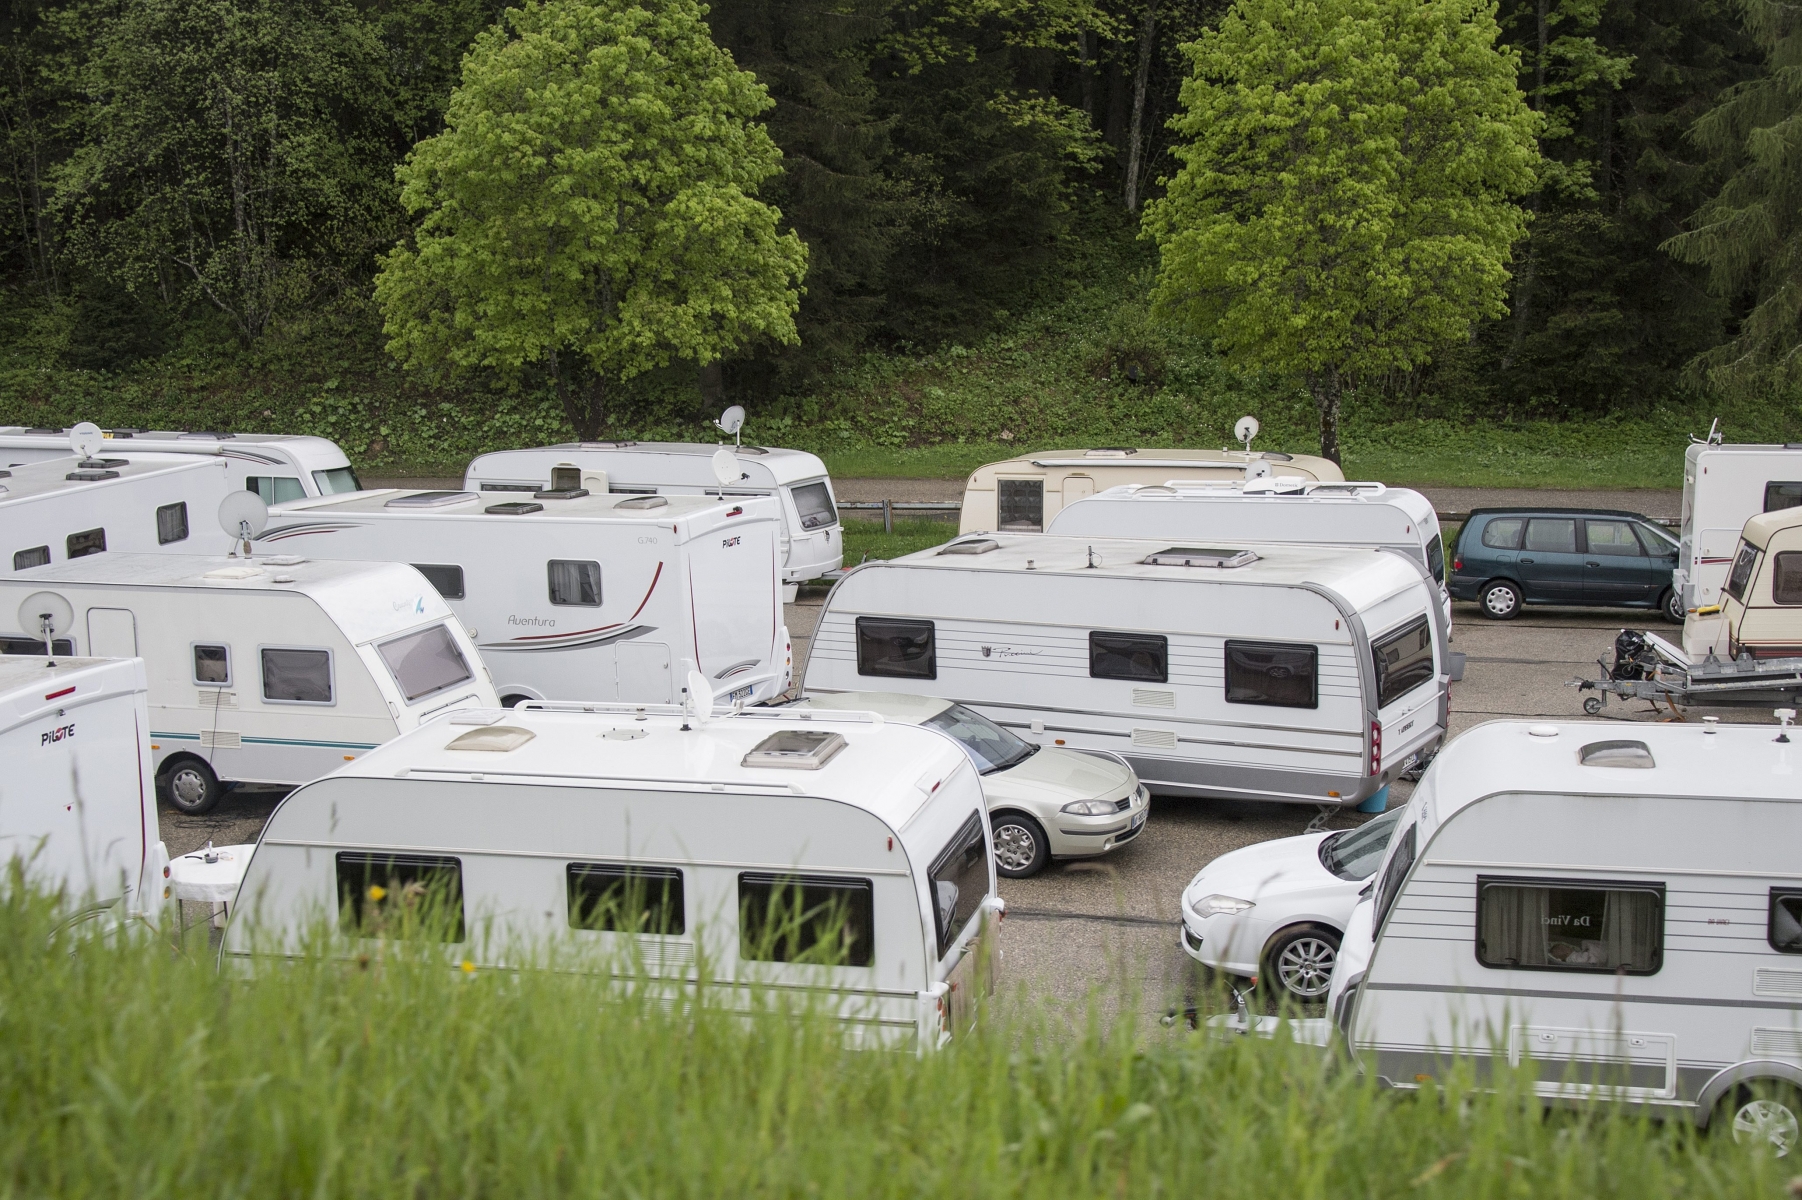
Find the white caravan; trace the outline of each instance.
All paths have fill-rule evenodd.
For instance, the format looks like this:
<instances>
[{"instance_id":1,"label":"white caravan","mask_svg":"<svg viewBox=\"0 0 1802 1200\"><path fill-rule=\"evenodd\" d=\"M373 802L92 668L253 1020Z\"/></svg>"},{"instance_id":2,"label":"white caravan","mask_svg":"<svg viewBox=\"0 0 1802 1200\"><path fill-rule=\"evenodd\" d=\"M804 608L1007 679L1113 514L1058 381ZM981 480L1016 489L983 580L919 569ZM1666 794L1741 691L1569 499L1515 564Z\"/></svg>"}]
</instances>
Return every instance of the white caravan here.
<instances>
[{"instance_id":1,"label":"white caravan","mask_svg":"<svg viewBox=\"0 0 1802 1200\"><path fill-rule=\"evenodd\" d=\"M1780 445L1693 443L1686 449L1681 516L1679 564L1672 581L1688 610L1719 605L1728 568L1746 522L1754 515L1802 505L1802 444Z\"/></svg>"},{"instance_id":2,"label":"white caravan","mask_svg":"<svg viewBox=\"0 0 1802 1200\"><path fill-rule=\"evenodd\" d=\"M794 449L678 443L588 442L486 453L472 460L463 486L472 491L503 494L579 488L595 493L775 497L782 524L782 582L790 587L824 575L842 565L843 536L831 483L823 462L815 455ZM739 479L722 486L710 463L721 449L732 449L737 459Z\"/></svg>"},{"instance_id":3,"label":"white caravan","mask_svg":"<svg viewBox=\"0 0 1802 1200\"><path fill-rule=\"evenodd\" d=\"M7 767L0 777L0 860L22 860L28 878L88 911L111 909L123 900L126 911L155 921L161 906L161 871L168 857L160 840L151 773L144 664L137 659L105 660L59 656L52 661L41 654L0 657L0 760Z\"/></svg>"},{"instance_id":4,"label":"white caravan","mask_svg":"<svg viewBox=\"0 0 1802 1200\"><path fill-rule=\"evenodd\" d=\"M330 439L312 436L127 429L101 430L94 426L104 443L99 452L105 455L179 454L214 458L224 462L232 487L257 492L267 504L360 490L361 485L343 450ZM73 431L0 425L0 467L10 467L68 455Z\"/></svg>"},{"instance_id":5,"label":"white caravan","mask_svg":"<svg viewBox=\"0 0 1802 1200\"><path fill-rule=\"evenodd\" d=\"M524 949L587 951L589 968L634 979L639 969L678 992L704 979L723 1003L750 1003L753 989L814 991L858 1043L935 1047L957 1027L982 980L986 929L1001 912L980 782L964 751L943 734L865 714L757 710L711 719L672 707L534 705L439 720L290 795L269 818L251 861L222 946L222 963L245 965L257 954L302 953L311 921L336 918L351 955L360 939L409 933L398 907L433 884L449 910L436 932L458 943L451 960L516 967Z\"/></svg>"},{"instance_id":6,"label":"white caravan","mask_svg":"<svg viewBox=\"0 0 1802 1200\"><path fill-rule=\"evenodd\" d=\"M475 648L431 585L415 570L398 564L114 553L28 571L0 580L0 624L18 623L5 639L11 647L27 647L40 636L42 614L60 611L55 623L68 630L60 654L143 659L148 682L151 742L159 790L184 812L203 812L217 805L223 781L296 784L324 774L448 708L499 703Z\"/></svg>"},{"instance_id":7,"label":"white caravan","mask_svg":"<svg viewBox=\"0 0 1802 1200\"><path fill-rule=\"evenodd\" d=\"M1416 491L1363 482L1313 483L1297 479L1272 476L1250 480L1212 482L1183 480L1118 486L1065 506L1048 524L1047 534L1077 537L1166 538L1181 541L1222 539L1263 544L1314 545L1398 550L1418 562L1440 586L1448 629L1451 621L1451 600L1444 586L1445 560L1439 522L1431 501Z\"/></svg>"},{"instance_id":8,"label":"white caravan","mask_svg":"<svg viewBox=\"0 0 1802 1200\"><path fill-rule=\"evenodd\" d=\"M592 494L579 488L511 501L473 492L382 490L276 507L256 544L269 550L347 559L411 562L434 584L474 639L506 704L542 699L667 703L678 701L688 673L698 670L727 702L750 704L768 700L788 688L791 653L779 598L779 517L775 498Z\"/></svg>"},{"instance_id":9,"label":"white caravan","mask_svg":"<svg viewBox=\"0 0 1802 1200\"><path fill-rule=\"evenodd\" d=\"M1802 875L1793 849L1802 839L1802 747L1774 726L1495 721L1462 734L1441 752L1406 806L1369 899L1360 903L1344 937L1330 992L1330 1011L1364 1068L1392 1087L1413 1089L1448 1072L1454 1052L1472 1059L1480 1079L1487 1064L1536 1062L1537 1092L1550 1103L1612 1098L1707 1124L1726 1119L1738 1134L1785 1124L1795 1143L1802 1067ZM1787 1096L1774 1111L1764 1090L1773 1084Z\"/></svg>"},{"instance_id":10,"label":"white caravan","mask_svg":"<svg viewBox=\"0 0 1802 1200\"><path fill-rule=\"evenodd\" d=\"M1414 560L1393 552L1290 547L1191 546L1159 541L998 535L967 538L900 558L856 566L828 594L804 676L806 693L882 689L943 697L968 706L1032 742L1118 754L1154 793L1349 805L1371 796L1444 737L1449 693L1446 635L1437 589Z\"/></svg>"},{"instance_id":11,"label":"white caravan","mask_svg":"<svg viewBox=\"0 0 1802 1200\"><path fill-rule=\"evenodd\" d=\"M0 575L112 551L170 551L190 554L227 552L230 543L215 519L222 498L233 490L223 462L168 455L141 455L130 458L83 459L66 454L62 457L0 471Z\"/></svg>"}]
</instances>

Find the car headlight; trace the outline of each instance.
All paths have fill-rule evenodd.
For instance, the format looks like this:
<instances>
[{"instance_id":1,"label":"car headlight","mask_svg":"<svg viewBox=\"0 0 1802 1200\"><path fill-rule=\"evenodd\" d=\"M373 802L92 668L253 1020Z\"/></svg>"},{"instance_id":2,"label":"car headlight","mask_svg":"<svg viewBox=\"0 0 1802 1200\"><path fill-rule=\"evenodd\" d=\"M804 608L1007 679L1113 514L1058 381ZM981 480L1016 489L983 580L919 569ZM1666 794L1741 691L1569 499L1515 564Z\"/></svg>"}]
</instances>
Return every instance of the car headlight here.
<instances>
[{"instance_id":1,"label":"car headlight","mask_svg":"<svg viewBox=\"0 0 1802 1200\"><path fill-rule=\"evenodd\" d=\"M1199 918L1205 918L1217 915L1237 915L1255 907L1254 902L1219 894L1212 894L1192 900L1189 905L1190 910Z\"/></svg>"},{"instance_id":2,"label":"car headlight","mask_svg":"<svg viewBox=\"0 0 1802 1200\"><path fill-rule=\"evenodd\" d=\"M1087 816L1106 816L1116 813L1116 806L1114 802L1106 800L1085 800L1068 803L1059 810L1064 813Z\"/></svg>"}]
</instances>

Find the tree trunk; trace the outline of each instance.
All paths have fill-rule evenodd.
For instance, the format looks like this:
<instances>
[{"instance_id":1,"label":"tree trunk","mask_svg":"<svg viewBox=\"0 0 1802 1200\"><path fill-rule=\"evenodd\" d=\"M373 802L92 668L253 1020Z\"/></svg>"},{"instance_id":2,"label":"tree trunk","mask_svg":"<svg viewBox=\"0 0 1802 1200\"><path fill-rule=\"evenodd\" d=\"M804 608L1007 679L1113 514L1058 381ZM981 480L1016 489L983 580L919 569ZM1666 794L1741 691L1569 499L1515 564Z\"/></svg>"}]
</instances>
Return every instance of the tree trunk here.
<instances>
[{"instance_id":1,"label":"tree trunk","mask_svg":"<svg viewBox=\"0 0 1802 1200\"><path fill-rule=\"evenodd\" d=\"M567 370L556 351L551 351L550 368L566 418L575 430L579 441L600 441L605 411L607 379L583 365Z\"/></svg>"},{"instance_id":2,"label":"tree trunk","mask_svg":"<svg viewBox=\"0 0 1802 1200\"><path fill-rule=\"evenodd\" d=\"M1137 67L1134 79L1124 200L1128 213L1138 210L1142 151L1142 130L1145 101L1154 46L1156 11L1155 2L1148 2L1141 22Z\"/></svg>"},{"instance_id":3,"label":"tree trunk","mask_svg":"<svg viewBox=\"0 0 1802 1200\"><path fill-rule=\"evenodd\" d=\"M1077 35L1079 52L1081 97L1082 109L1092 128L1094 122L1095 109L1094 102L1094 65L1090 49L1090 33L1086 30L1080 30Z\"/></svg>"},{"instance_id":4,"label":"tree trunk","mask_svg":"<svg viewBox=\"0 0 1802 1200\"><path fill-rule=\"evenodd\" d=\"M1328 368L1323 371L1306 373L1305 382L1316 403L1320 419L1320 455L1340 465L1339 423L1342 398L1342 382L1337 368Z\"/></svg>"}]
</instances>

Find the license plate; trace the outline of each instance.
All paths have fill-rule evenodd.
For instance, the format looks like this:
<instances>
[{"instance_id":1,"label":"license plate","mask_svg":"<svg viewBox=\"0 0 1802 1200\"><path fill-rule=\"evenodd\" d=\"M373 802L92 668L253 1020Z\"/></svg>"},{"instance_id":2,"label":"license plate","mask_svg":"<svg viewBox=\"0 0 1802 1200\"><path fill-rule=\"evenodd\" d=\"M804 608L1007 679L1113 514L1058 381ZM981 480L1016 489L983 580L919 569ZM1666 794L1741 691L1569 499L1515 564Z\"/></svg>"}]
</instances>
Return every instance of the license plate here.
<instances>
[{"instance_id":1,"label":"license plate","mask_svg":"<svg viewBox=\"0 0 1802 1200\"><path fill-rule=\"evenodd\" d=\"M1136 830L1144 824L1147 814L1147 810L1142 810L1132 818L1131 828Z\"/></svg>"},{"instance_id":2,"label":"license plate","mask_svg":"<svg viewBox=\"0 0 1802 1200\"><path fill-rule=\"evenodd\" d=\"M749 685L735 690L729 693L726 699L728 704L736 703L743 700L749 700L754 689L754 685Z\"/></svg>"}]
</instances>

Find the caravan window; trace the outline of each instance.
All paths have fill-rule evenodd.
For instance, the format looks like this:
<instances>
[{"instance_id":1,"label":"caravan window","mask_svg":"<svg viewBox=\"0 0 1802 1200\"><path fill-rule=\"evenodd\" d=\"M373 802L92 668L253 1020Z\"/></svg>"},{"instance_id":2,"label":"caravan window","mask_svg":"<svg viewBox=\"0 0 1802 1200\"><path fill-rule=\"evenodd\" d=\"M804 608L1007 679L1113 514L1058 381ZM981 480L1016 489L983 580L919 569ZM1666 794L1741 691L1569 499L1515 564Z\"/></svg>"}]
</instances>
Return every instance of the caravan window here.
<instances>
[{"instance_id":1,"label":"caravan window","mask_svg":"<svg viewBox=\"0 0 1802 1200\"><path fill-rule=\"evenodd\" d=\"M97 528L68 535L66 539L66 558L73 559L106 551L106 536L104 528Z\"/></svg>"},{"instance_id":2,"label":"caravan window","mask_svg":"<svg viewBox=\"0 0 1802 1200\"><path fill-rule=\"evenodd\" d=\"M298 478L281 476L248 476L246 480L246 490L256 493L267 505L303 499L305 495L303 486Z\"/></svg>"},{"instance_id":3,"label":"caravan window","mask_svg":"<svg viewBox=\"0 0 1802 1200\"><path fill-rule=\"evenodd\" d=\"M837 523L838 517L826 484L822 481L795 486L790 490L799 515L802 528L808 531Z\"/></svg>"},{"instance_id":4,"label":"caravan window","mask_svg":"<svg viewBox=\"0 0 1802 1200\"><path fill-rule=\"evenodd\" d=\"M567 866L568 922L571 928L662 935L679 935L685 932L684 874L677 868L572 862Z\"/></svg>"},{"instance_id":5,"label":"caravan window","mask_svg":"<svg viewBox=\"0 0 1802 1200\"><path fill-rule=\"evenodd\" d=\"M1161 635L1138 635L1091 632L1089 636L1089 654L1090 676L1096 678L1137 681L1168 682L1168 639Z\"/></svg>"},{"instance_id":6,"label":"caravan window","mask_svg":"<svg viewBox=\"0 0 1802 1200\"><path fill-rule=\"evenodd\" d=\"M353 936L367 938L420 938L458 943L464 940L463 894L460 858L398 853L340 852L335 856L340 928Z\"/></svg>"},{"instance_id":7,"label":"caravan window","mask_svg":"<svg viewBox=\"0 0 1802 1200\"><path fill-rule=\"evenodd\" d=\"M856 620L858 674L862 675L935 680L936 675L935 628L932 621L861 617Z\"/></svg>"},{"instance_id":8,"label":"caravan window","mask_svg":"<svg viewBox=\"0 0 1802 1200\"><path fill-rule=\"evenodd\" d=\"M1414 861L1417 851L1417 826L1411 824L1396 842L1383 871L1376 896L1375 929L1381 930Z\"/></svg>"},{"instance_id":9,"label":"caravan window","mask_svg":"<svg viewBox=\"0 0 1802 1200\"><path fill-rule=\"evenodd\" d=\"M1432 634L1427 617L1422 616L1408 625L1373 642L1372 651L1378 687L1378 705L1383 707L1434 678Z\"/></svg>"},{"instance_id":10,"label":"caravan window","mask_svg":"<svg viewBox=\"0 0 1802 1200\"><path fill-rule=\"evenodd\" d=\"M1490 968L1652 975L1661 968L1665 888L1660 883L1477 877L1477 959Z\"/></svg>"},{"instance_id":11,"label":"caravan window","mask_svg":"<svg viewBox=\"0 0 1802 1200\"><path fill-rule=\"evenodd\" d=\"M193 666L193 680L197 685L212 686L229 686L231 682L229 648L223 644L192 644Z\"/></svg>"},{"instance_id":12,"label":"caravan window","mask_svg":"<svg viewBox=\"0 0 1802 1200\"><path fill-rule=\"evenodd\" d=\"M362 490L360 482L353 469L347 466L343 467L313 471L312 476L321 495L328 495L353 492Z\"/></svg>"},{"instance_id":13,"label":"caravan window","mask_svg":"<svg viewBox=\"0 0 1802 1200\"><path fill-rule=\"evenodd\" d=\"M156 511L157 537L159 545L185 540L189 535L187 507L185 501L158 507Z\"/></svg>"},{"instance_id":14,"label":"caravan window","mask_svg":"<svg viewBox=\"0 0 1802 1200\"><path fill-rule=\"evenodd\" d=\"M1426 551L1428 572L1435 581L1443 582L1445 578L1445 566L1443 546L1440 534L1435 534L1429 541Z\"/></svg>"},{"instance_id":15,"label":"caravan window","mask_svg":"<svg viewBox=\"0 0 1802 1200\"><path fill-rule=\"evenodd\" d=\"M472 672L449 629L442 623L378 644L378 651L409 703L463 683L472 678Z\"/></svg>"},{"instance_id":16,"label":"caravan window","mask_svg":"<svg viewBox=\"0 0 1802 1200\"><path fill-rule=\"evenodd\" d=\"M44 641L20 635L0 635L0 655L32 655L41 656L45 654L46 645ZM70 656L74 654L72 640L67 638L52 639L51 650L52 655Z\"/></svg>"},{"instance_id":17,"label":"caravan window","mask_svg":"<svg viewBox=\"0 0 1802 1200\"><path fill-rule=\"evenodd\" d=\"M868 878L743 872L739 876L740 956L747 960L814 963L861 967L873 964L873 886Z\"/></svg>"},{"instance_id":18,"label":"caravan window","mask_svg":"<svg viewBox=\"0 0 1802 1200\"><path fill-rule=\"evenodd\" d=\"M1802 605L1802 552L1787 551L1773 555L1772 593L1774 603L1784 605Z\"/></svg>"},{"instance_id":19,"label":"caravan window","mask_svg":"<svg viewBox=\"0 0 1802 1200\"><path fill-rule=\"evenodd\" d=\"M317 704L334 704L331 653L325 649L275 647L262 647L261 654L263 700L273 703Z\"/></svg>"},{"instance_id":20,"label":"caravan window","mask_svg":"<svg viewBox=\"0 0 1802 1200\"><path fill-rule=\"evenodd\" d=\"M1779 953L1802 954L1802 888L1773 888L1770 892L1767 937L1769 945Z\"/></svg>"},{"instance_id":21,"label":"caravan window","mask_svg":"<svg viewBox=\"0 0 1802 1200\"><path fill-rule=\"evenodd\" d=\"M1772 481L1765 484L1763 512L1769 512L1802 506L1802 482L1782 482Z\"/></svg>"},{"instance_id":22,"label":"caravan window","mask_svg":"<svg viewBox=\"0 0 1802 1200\"><path fill-rule=\"evenodd\" d=\"M1724 589L1729 596L1740 603L1745 604L1746 594L1759 553L1758 549L1749 543L1742 540L1730 570Z\"/></svg>"},{"instance_id":23,"label":"caravan window","mask_svg":"<svg viewBox=\"0 0 1802 1200\"><path fill-rule=\"evenodd\" d=\"M15 552L13 559L13 569L17 571L50 564L50 550L48 546L44 545Z\"/></svg>"},{"instance_id":24,"label":"caravan window","mask_svg":"<svg viewBox=\"0 0 1802 1200\"><path fill-rule=\"evenodd\" d=\"M1043 480L1002 479L998 481L998 529L1003 532L1041 532L1043 527Z\"/></svg>"},{"instance_id":25,"label":"caravan window","mask_svg":"<svg viewBox=\"0 0 1802 1200\"><path fill-rule=\"evenodd\" d=\"M1317 708L1317 647L1311 645L1226 641L1225 646L1225 699L1230 703L1306 708Z\"/></svg>"},{"instance_id":26,"label":"caravan window","mask_svg":"<svg viewBox=\"0 0 1802 1200\"><path fill-rule=\"evenodd\" d=\"M463 569L457 565L416 564L410 564L422 574L440 595L446 599L465 599L465 590Z\"/></svg>"},{"instance_id":27,"label":"caravan window","mask_svg":"<svg viewBox=\"0 0 1802 1200\"><path fill-rule=\"evenodd\" d=\"M596 607L602 604L601 575L600 563L594 561L553 560L547 564L549 596L552 605Z\"/></svg>"},{"instance_id":28,"label":"caravan window","mask_svg":"<svg viewBox=\"0 0 1802 1200\"><path fill-rule=\"evenodd\" d=\"M931 869L930 878L939 952L941 958L949 951L958 936L978 910L989 889L989 855L985 846L980 816L972 814L941 854Z\"/></svg>"}]
</instances>

